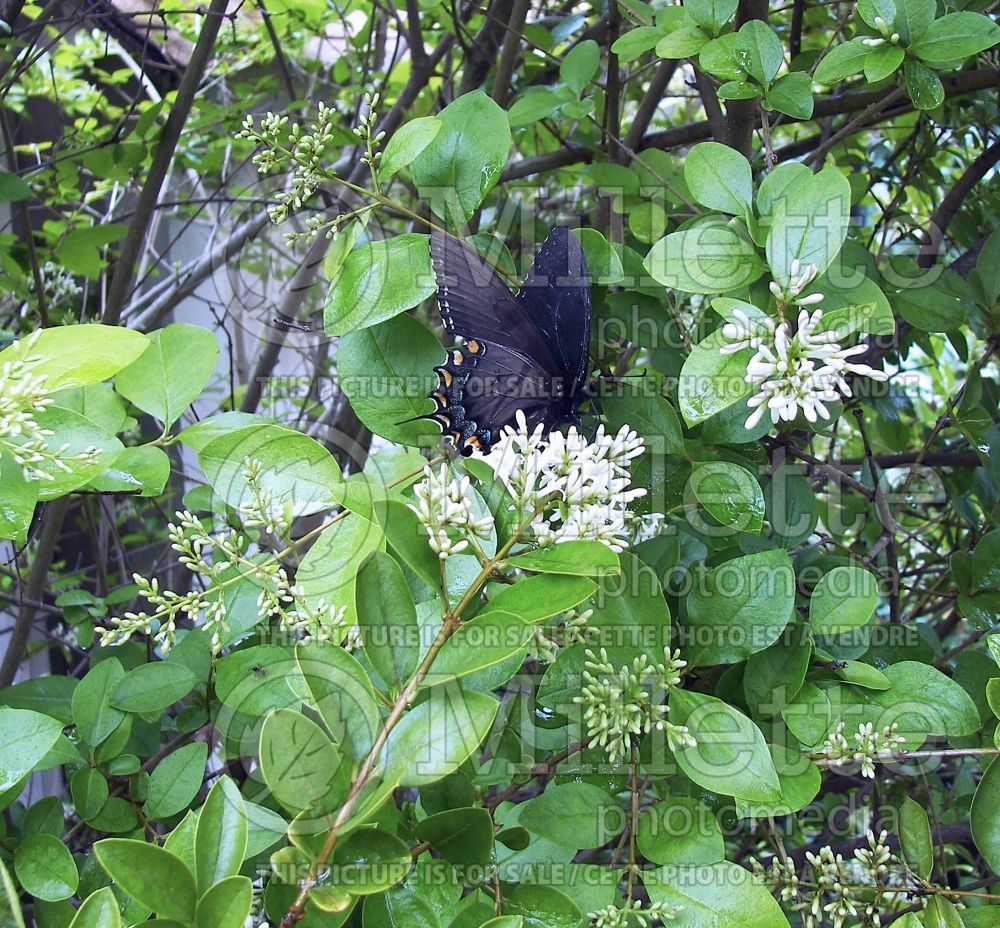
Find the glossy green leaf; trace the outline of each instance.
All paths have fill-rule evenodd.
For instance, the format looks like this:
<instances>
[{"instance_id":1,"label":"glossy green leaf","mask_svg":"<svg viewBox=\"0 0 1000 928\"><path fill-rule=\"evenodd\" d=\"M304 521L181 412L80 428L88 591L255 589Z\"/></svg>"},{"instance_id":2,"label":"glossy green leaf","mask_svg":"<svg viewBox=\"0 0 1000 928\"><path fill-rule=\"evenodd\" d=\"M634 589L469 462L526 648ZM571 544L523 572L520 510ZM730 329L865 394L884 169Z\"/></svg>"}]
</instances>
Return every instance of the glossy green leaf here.
<instances>
[{"instance_id":1,"label":"glossy green leaf","mask_svg":"<svg viewBox=\"0 0 1000 928\"><path fill-rule=\"evenodd\" d=\"M62 725L59 721L41 713L26 709L18 709L0 705L0 792L10 789L34 769L56 743L62 731Z\"/></svg>"},{"instance_id":2,"label":"glossy green leaf","mask_svg":"<svg viewBox=\"0 0 1000 928\"><path fill-rule=\"evenodd\" d=\"M406 233L385 239L372 241L356 247L348 256L330 288L324 310L324 327L329 335L343 335L383 322L420 303L437 291L431 266L427 235Z\"/></svg>"},{"instance_id":3,"label":"glossy green leaf","mask_svg":"<svg viewBox=\"0 0 1000 928\"><path fill-rule=\"evenodd\" d=\"M410 164L410 174L422 197L437 215L457 226L469 218L499 178L510 148L510 131L506 115L485 93L477 90L457 98L437 115L442 127L433 139Z\"/></svg>"},{"instance_id":4,"label":"glossy green leaf","mask_svg":"<svg viewBox=\"0 0 1000 928\"><path fill-rule=\"evenodd\" d=\"M250 914L253 901L253 889L250 879L245 876L231 876L213 885L199 899L196 912L196 928L242 928Z\"/></svg>"},{"instance_id":5,"label":"glossy green leaf","mask_svg":"<svg viewBox=\"0 0 1000 928\"><path fill-rule=\"evenodd\" d=\"M365 653L383 680L397 689L403 686L417 668L421 650L420 633L415 606L403 573L393 558L377 550L358 573L356 592L359 625L364 643Z\"/></svg>"},{"instance_id":6,"label":"glossy green leaf","mask_svg":"<svg viewBox=\"0 0 1000 928\"><path fill-rule=\"evenodd\" d=\"M598 847L608 842L625 827L626 815L619 803L605 791L588 783L565 783L551 785L542 793L524 804L518 819L519 823L531 832L562 846L578 849Z\"/></svg>"},{"instance_id":7,"label":"glossy green leaf","mask_svg":"<svg viewBox=\"0 0 1000 928\"><path fill-rule=\"evenodd\" d=\"M219 346L216 337L210 330L198 326L176 323L151 333L149 349L116 376L115 383L117 391L139 408L153 416L168 428L180 418L188 406L199 396L213 374L219 359Z\"/></svg>"},{"instance_id":8,"label":"glossy green leaf","mask_svg":"<svg viewBox=\"0 0 1000 928\"><path fill-rule=\"evenodd\" d=\"M561 574L590 577L610 576L619 573L619 563L617 555L601 542L583 540L566 542L547 548L542 548L508 558L506 562L509 566L536 573Z\"/></svg>"},{"instance_id":9,"label":"glossy green leaf","mask_svg":"<svg viewBox=\"0 0 1000 928\"><path fill-rule=\"evenodd\" d=\"M26 891L37 898L48 901L56 901L68 898L74 894L80 881L76 864L69 850L59 837L49 834L35 834L22 842L17 848L14 858L14 869L18 879Z\"/></svg>"},{"instance_id":10,"label":"glossy green leaf","mask_svg":"<svg viewBox=\"0 0 1000 928\"><path fill-rule=\"evenodd\" d=\"M154 768L150 777L144 809L146 816L152 819L166 819L183 811L194 799L201 787L205 775L208 752L208 745L200 742L185 745L163 759Z\"/></svg>"},{"instance_id":11,"label":"glossy green leaf","mask_svg":"<svg viewBox=\"0 0 1000 928\"><path fill-rule=\"evenodd\" d=\"M737 216L741 216L751 209L753 192L750 164L744 156L730 147L716 142L703 142L693 147L689 152L684 164L684 177L694 199L704 206Z\"/></svg>"},{"instance_id":12,"label":"glossy green leaf","mask_svg":"<svg viewBox=\"0 0 1000 928\"><path fill-rule=\"evenodd\" d=\"M656 281L671 289L689 293L724 293L746 287L760 276L763 270L752 243L741 236L735 228L722 222L712 221L670 234L652 245L643 265Z\"/></svg>"},{"instance_id":13,"label":"glossy green leaf","mask_svg":"<svg viewBox=\"0 0 1000 928\"><path fill-rule=\"evenodd\" d=\"M179 663L160 661L140 665L127 673L115 686L110 698L110 705L120 710L141 713L157 712L166 709L188 694L198 682L193 673L186 667Z\"/></svg>"},{"instance_id":14,"label":"glossy green leaf","mask_svg":"<svg viewBox=\"0 0 1000 928\"><path fill-rule=\"evenodd\" d=\"M195 869L199 894L203 895L211 886L237 873L243 861L247 845L248 824L243 798L234 782L228 776L222 776L215 782L200 812L195 840Z\"/></svg>"},{"instance_id":15,"label":"glossy green leaf","mask_svg":"<svg viewBox=\"0 0 1000 928\"><path fill-rule=\"evenodd\" d=\"M139 840L112 838L97 842L93 847L98 860L114 881L123 891L157 915L187 923L194 920L197 899L194 876L178 857L163 848ZM150 874L156 874L156 879L150 879Z\"/></svg>"}]
</instances>

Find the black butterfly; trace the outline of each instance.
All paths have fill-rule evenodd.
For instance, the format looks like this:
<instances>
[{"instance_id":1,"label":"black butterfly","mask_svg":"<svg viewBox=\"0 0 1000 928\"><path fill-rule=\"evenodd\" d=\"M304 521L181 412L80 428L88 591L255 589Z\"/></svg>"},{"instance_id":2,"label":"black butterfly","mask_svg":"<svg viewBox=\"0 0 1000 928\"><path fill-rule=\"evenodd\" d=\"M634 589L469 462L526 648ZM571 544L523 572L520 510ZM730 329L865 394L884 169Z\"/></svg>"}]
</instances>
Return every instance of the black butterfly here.
<instances>
[{"instance_id":1,"label":"black butterfly","mask_svg":"<svg viewBox=\"0 0 1000 928\"><path fill-rule=\"evenodd\" d=\"M504 427L514 424L517 411L523 411L530 429L541 423L545 434L565 422L579 422L579 407L587 398L591 308L586 260L580 243L567 227L558 227L546 238L520 291L514 296L498 274L472 248L456 238L437 232L431 234L430 252L437 282L439 311L448 331L463 338L465 345L451 350L445 364L436 368L440 385L428 395L435 401L436 410L424 418L434 419L463 455L488 452Z\"/></svg>"}]
</instances>

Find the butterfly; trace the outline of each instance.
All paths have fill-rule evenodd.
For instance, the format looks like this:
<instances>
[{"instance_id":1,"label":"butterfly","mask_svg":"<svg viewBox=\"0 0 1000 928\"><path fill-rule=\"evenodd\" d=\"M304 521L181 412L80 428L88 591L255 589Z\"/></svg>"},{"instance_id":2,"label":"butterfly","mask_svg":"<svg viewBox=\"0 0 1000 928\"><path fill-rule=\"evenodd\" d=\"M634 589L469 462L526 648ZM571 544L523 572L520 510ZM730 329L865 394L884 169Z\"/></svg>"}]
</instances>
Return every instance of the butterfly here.
<instances>
[{"instance_id":1,"label":"butterfly","mask_svg":"<svg viewBox=\"0 0 1000 928\"><path fill-rule=\"evenodd\" d=\"M542 245L526 280L515 296L500 276L469 244L441 232L431 233L430 253L437 284L437 302L446 330L465 342L449 351L446 363L435 368L439 383L429 395L435 402L435 411L421 418L433 419L463 455L488 452L505 427L514 425L518 412L523 412L530 431L540 424L544 434L566 422L580 423L579 408L588 398L589 349L591 328L590 286L585 255L578 240L567 227L556 227Z\"/></svg>"}]
</instances>

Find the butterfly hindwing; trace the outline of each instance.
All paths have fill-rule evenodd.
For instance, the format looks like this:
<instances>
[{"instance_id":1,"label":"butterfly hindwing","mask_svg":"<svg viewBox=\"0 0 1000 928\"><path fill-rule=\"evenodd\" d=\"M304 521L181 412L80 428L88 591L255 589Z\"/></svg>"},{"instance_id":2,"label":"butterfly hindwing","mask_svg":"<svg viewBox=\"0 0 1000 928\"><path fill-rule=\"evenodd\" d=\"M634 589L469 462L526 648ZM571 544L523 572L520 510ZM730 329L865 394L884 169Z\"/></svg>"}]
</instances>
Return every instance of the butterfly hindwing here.
<instances>
[{"instance_id":1,"label":"butterfly hindwing","mask_svg":"<svg viewBox=\"0 0 1000 928\"><path fill-rule=\"evenodd\" d=\"M446 363L437 369L439 386L431 395L437 407L432 417L464 455L477 450L487 452L503 428L514 423L518 412L523 412L531 427L540 423L546 432L575 413L586 374L590 324L590 307L585 261L578 241L563 228L553 232L538 254L528 282L515 298L498 274L472 249L459 240L435 232L431 237L430 251L438 286L438 303L447 330L465 340L465 345L452 349Z\"/></svg>"},{"instance_id":2,"label":"butterfly hindwing","mask_svg":"<svg viewBox=\"0 0 1000 928\"><path fill-rule=\"evenodd\" d=\"M526 308L554 354L572 389L586 379L591 323L590 287L585 255L577 237L566 227L558 227L549 234L538 253L528 276L516 298Z\"/></svg>"}]
</instances>

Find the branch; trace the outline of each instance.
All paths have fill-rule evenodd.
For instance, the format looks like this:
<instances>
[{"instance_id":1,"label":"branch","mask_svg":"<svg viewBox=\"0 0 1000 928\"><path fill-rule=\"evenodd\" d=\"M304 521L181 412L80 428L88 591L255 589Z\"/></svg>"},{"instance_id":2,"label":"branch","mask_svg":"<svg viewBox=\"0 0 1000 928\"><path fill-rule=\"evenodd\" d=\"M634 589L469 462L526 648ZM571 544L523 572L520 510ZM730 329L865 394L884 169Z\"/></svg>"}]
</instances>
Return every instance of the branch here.
<instances>
[{"instance_id":1,"label":"branch","mask_svg":"<svg viewBox=\"0 0 1000 928\"><path fill-rule=\"evenodd\" d=\"M515 0L510 16L510 25L504 41L494 79L491 97L502 108L506 108L514 68L519 54L523 30L531 0Z\"/></svg>"},{"instance_id":2,"label":"branch","mask_svg":"<svg viewBox=\"0 0 1000 928\"><path fill-rule=\"evenodd\" d=\"M43 524L37 547L27 580L23 587L23 595L17 617L0 669L0 690L12 684L27 646L36 613L35 603L41 600L61 533L63 523L69 508L70 499L67 495L47 505L43 515Z\"/></svg>"},{"instance_id":3,"label":"branch","mask_svg":"<svg viewBox=\"0 0 1000 928\"><path fill-rule=\"evenodd\" d=\"M580 145L568 145L555 151L517 161L508 165L502 176L502 180L511 181L578 163L589 163L594 157L593 151ZM785 117L782 124L809 122L831 116L861 111L885 97L884 92L846 92L817 100L811 120L801 120ZM669 150L709 139L713 136L708 121L699 121L646 135L635 149L640 152L647 149ZM984 68L979 70L960 72L942 78L947 98L995 87L1000 76L1000 69ZM913 106L908 100L902 102L890 112L884 112L881 118L886 119L911 111ZM796 157L812 149L786 154L784 153L800 143L794 142L777 151L779 157Z\"/></svg>"},{"instance_id":4,"label":"branch","mask_svg":"<svg viewBox=\"0 0 1000 928\"><path fill-rule=\"evenodd\" d=\"M129 230L124 240L109 289L102 322L111 325L119 324L134 272L159 195L184 127L188 119L199 84L205 71L228 5L226 0L212 0L189 63L179 86L176 99L167 118L145 182L142 188Z\"/></svg>"}]
</instances>

